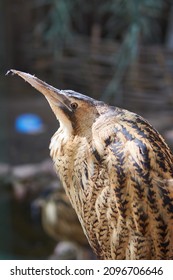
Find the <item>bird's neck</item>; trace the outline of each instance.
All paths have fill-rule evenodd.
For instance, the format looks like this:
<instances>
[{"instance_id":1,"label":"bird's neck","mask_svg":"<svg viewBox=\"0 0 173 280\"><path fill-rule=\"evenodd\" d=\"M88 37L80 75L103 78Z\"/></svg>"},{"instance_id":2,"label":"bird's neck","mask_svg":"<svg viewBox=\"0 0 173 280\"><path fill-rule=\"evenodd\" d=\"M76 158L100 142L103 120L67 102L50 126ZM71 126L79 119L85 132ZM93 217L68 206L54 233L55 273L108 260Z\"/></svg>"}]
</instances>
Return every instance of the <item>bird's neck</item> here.
<instances>
[{"instance_id":1,"label":"bird's neck","mask_svg":"<svg viewBox=\"0 0 173 280\"><path fill-rule=\"evenodd\" d=\"M76 196L82 196L83 191L82 187L79 183L78 176L82 178L81 181L85 185L87 181L87 176L91 176L92 170L92 166L87 166L88 169L86 173L82 171L86 169L86 165L89 160L89 152L90 146L88 142L86 137L82 137L77 135L68 135L66 131L61 130L61 127L54 135L51 140L50 149L50 154L54 162L56 171L57 171L61 181L62 182L66 192L72 203L74 208L78 208L78 200Z\"/></svg>"}]
</instances>

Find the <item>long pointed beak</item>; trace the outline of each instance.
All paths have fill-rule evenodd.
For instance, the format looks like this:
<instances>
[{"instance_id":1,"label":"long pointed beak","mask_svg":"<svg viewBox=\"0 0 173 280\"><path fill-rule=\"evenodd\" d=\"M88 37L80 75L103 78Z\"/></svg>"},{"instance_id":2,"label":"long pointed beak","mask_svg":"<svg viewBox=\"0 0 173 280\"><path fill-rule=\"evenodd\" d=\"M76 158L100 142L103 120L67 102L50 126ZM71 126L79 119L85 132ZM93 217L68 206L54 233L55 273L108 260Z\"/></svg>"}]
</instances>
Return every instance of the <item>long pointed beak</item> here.
<instances>
[{"instance_id":1,"label":"long pointed beak","mask_svg":"<svg viewBox=\"0 0 173 280\"><path fill-rule=\"evenodd\" d=\"M16 74L22 78L30 84L36 89L44 95L50 104L51 105L62 105L66 106L71 112L70 101L66 95L65 96L65 92L58 89L44 82L33 75L23 72L17 70L11 69L6 74L6 75L11 74Z\"/></svg>"}]
</instances>

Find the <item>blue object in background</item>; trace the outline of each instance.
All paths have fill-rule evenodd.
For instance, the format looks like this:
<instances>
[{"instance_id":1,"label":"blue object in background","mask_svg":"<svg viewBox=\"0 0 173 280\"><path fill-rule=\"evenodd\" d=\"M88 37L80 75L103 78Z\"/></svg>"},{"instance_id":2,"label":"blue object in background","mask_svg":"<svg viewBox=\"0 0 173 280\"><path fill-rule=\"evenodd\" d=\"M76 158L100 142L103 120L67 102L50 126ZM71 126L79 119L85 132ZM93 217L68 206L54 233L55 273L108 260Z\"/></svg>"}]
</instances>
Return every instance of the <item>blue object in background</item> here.
<instances>
[{"instance_id":1,"label":"blue object in background","mask_svg":"<svg viewBox=\"0 0 173 280\"><path fill-rule=\"evenodd\" d=\"M43 124L42 120L38 115L30 113L25 113L27 114L23 114L17 117L15 121L15 127L16 131L21 132L19 133L34 134L39 133L43 131Z\"/></svg>"}]
</instances>

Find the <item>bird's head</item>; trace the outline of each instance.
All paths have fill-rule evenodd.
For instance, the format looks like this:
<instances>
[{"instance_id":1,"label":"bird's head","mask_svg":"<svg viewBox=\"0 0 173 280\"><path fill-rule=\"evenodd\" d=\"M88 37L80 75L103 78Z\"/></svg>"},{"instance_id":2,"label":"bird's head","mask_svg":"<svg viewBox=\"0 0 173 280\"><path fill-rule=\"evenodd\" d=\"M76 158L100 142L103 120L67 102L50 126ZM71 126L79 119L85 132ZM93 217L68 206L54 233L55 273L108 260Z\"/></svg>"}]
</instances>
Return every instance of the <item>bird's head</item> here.
<instances>
[{"instance_id":1,"label":"bird's head","mask_svg":"<svg viewBox=\"0 0 173 280\"><path fill-rule=\"evenodd\" d=\"M79 93L75 92L71 90L61 90L57 89L46 83L34 76L20 71L15 70L11 70L6 74L10 73L19 75L21 77L44 95L48 101L56 117L59 121L61 127L67 130L69 134L85 136L91 133L91 128L93 124L100 114L100 107L104 107L105 105L103 102L97 101L94 99Z\"/></svg>"}]
</instances>

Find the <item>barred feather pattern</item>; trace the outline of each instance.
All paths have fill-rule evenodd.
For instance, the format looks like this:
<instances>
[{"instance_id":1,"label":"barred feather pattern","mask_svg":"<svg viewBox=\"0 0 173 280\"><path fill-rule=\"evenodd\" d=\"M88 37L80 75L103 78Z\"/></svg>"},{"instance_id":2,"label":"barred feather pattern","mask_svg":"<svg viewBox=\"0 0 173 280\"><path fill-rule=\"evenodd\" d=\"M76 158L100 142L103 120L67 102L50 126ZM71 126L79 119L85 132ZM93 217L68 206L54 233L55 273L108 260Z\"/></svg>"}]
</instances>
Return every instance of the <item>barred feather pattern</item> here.
<instances>
[{"instance_id":1,"label":"barred feather pattern","mask_svg":"<svg viewBox=\"0 0 173 280\"><path fill-rule=\"evenodd\" d=\"M102 259L173 259L173 155L161 136L148 122L141 117L126 110L109 106L104 103L70 90L60 90L55 88L27 73L11 69L8 73L17 74L42 93L48 101L55 115L59 121L60 127L51 140L50 153L67 195L76 212L90 244L97 256Z\"/></svg>"},{"instance_id":2,"label":"barred feather pattern","mask_svg":"<svg viewBox=\"0 0 173 280\"><path fill-rule=\"evenodd\" d=\"M162 138L156 130L146 121L141 117L133 113L119 108L113 109L109 107L109 110L105 109L105 113L100 114L100 116L93 125L91 139L78 136L72 136L65 141L63 140L62 133L57 132L53 137L54 145L51 146L51 155L55 163L56 169L62 181L67 194L72 204L76 211L81 224L90 244L97 256L101 259L173 259L173 158L172 154Z\"/></svg>"}]
</instances>

